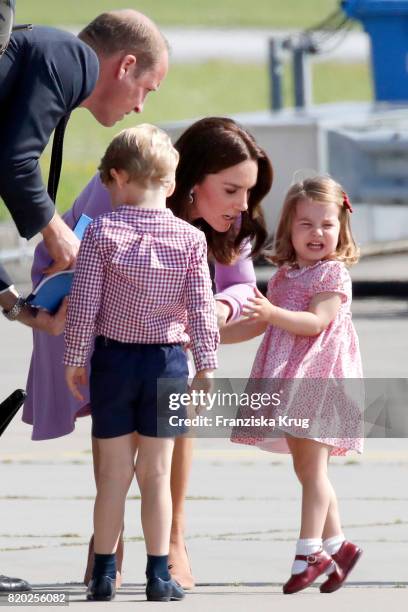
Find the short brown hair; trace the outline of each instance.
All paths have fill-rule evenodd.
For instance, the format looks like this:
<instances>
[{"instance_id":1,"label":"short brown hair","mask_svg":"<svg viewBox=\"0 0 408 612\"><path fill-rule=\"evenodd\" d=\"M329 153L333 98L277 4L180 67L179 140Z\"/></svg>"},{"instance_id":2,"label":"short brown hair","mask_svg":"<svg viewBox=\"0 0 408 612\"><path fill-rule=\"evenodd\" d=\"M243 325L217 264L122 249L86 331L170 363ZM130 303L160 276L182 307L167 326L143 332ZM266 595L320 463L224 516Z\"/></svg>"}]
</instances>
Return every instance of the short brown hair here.
<instances>
[{"instance_id":1,"label":"short brown hair","mask_svg":"<svg viewBox=\"0 0 408 612\"><path fill-rule=\"evenodd\" d=\"M141 124L135 127L123 130L115 136L105 152L98 169L103 183L107 184L112 181L111 170L124 170L129 174L129 179L137 182L143 187L153 184L161 183L165 184L174 182L175 172L179 157L178 153L174 148L168 135L157 127L149 124Z\"/></svg>"},{"instance_id":2,"label":"short brown hair","mask_svg":"<svg viewBox=\"0 0 408 612\"><path fill-rule=\"evenodd\" d=\"M99 56L110 56L121 51L135 55L137 59L137 76L144 72L153 68L158 62L163 51L169 48L166 39L151 21L143 15L135 11L131 19L126 18L127 11L114 11L102 13L98 16L83 29L78 35L80 39L91 47Z\"/></svg>"},{"instance_id":3,"label":"short brown hair","mask_svg":"<svg viewBox=\"0 0 408 612\"><path fill-rule=\"evenodd\" d=\"M283 205L274 239L273 251L266 253L267 259L278 266L295 264L296 260L296 254L291 241L291 232L293 220L296 212L296 205L303 200L307 200L329 204L334 202L338 205L340 226L339 238L336 250L331 258L341 261L350 266L356 263L359 257L359 251L352 234L350 222L350 213L345 203L345 192L340 184L328 176L320 176L306 179L291 186L287 194Z\"/></svg>"},{"instance_id":4,"label":"short brown hair","mask_svg":"<svg viewBox=\"0 0 408 612\"><path fill-rule=\"evenodd\" d=\"M196 121L176 140L175 147L180 155L180 160L176 173L176 187L174 193L167 199L168 205L176 216L190 222L190 192L195 185L200 183L210 174L214 174L248 160L253 160L258 166L257 180L248 197L248 210L241 214L241 222L238 229L234 225L226 232L218 232L202 219L196 222L205 234L209 251L216 261L223 264L230 264L238 257L244 240L248 239L252 240L252 256L256 256L261 250L267 236L261 203L272 186L273 176L272 164L267 154L256 142L253 136L232 119L221 117L209 117Z\"/></svg>"}]
</instances>

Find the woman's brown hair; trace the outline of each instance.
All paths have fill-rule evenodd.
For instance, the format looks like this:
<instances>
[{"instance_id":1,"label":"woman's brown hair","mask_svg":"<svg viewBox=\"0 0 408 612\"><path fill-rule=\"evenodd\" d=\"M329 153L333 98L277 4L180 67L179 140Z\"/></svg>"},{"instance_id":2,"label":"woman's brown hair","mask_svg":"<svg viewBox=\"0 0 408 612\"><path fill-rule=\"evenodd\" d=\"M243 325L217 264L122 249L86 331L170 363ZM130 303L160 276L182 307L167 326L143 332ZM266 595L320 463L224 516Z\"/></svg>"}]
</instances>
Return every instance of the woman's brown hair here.
<instances>
[{"instance_id":1,"label":"woman's brown hair","mask_svg":"<svg viewBox=\"0 0 408 612\"><path fill-rule=\"evenodd\" d=\"M176 171L176 189L167 202L168 207L179 217L187 221L191 221L190 216L191 201L190 194L194 186L201 183L208 174L215 174L249 159L255 161L258 166L257 182L251 190L248 199L248 210L242 213L240 228L233 226L225 233L218 232L202 219L198 220L198 225L205 233L210 254L220 263L229 264L238 256L243 240L247 238L253 240L251 256L256 256L261 250L267 236L261 202L272 186L273 176L272 165L267 155L257 144L254 138L232 119L219 117L209 117L197 121L182 134L174 145L181 157Z\"/></svg>"},{"instance_id":2,"label":"woman's brown hair","mask_svg":"<svg viewBox=\"0 0 408 612\"><path fill-rule=\"evenodd\" d=\"M328 176L308 178L291 186L286 196L281 212L274 240L273 252L265 254L270 261L279 266L287 264L292 266L296 261L296 254L291 241L291 231L297 203L303 200L309 200L321 203L337 203L339 207L340 232L336 251L330 258L341 261L350 266L357 262L359 257L359 250L356 245L351 231L349 201L341 185Z\"/></svg>"}]
</instances>

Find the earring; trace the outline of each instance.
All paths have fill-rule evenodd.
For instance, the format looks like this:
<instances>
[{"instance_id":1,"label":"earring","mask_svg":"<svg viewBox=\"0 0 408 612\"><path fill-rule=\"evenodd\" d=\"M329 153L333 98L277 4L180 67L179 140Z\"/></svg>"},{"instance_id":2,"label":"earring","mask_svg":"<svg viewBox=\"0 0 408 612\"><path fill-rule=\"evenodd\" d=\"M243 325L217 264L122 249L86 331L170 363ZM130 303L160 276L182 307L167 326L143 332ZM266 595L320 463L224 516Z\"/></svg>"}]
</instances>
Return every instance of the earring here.
<instances>
[{"instance_id":1,"label":"earring","mask_svg":"<svg viewBox=\"0 0 408 612\"><path fill-rule=\"evenodd\" d=\"M191 190L188 197L188 202L191 206L194 202L194 195L195 195L193 190Z\"/></svg>"}]
</instances>

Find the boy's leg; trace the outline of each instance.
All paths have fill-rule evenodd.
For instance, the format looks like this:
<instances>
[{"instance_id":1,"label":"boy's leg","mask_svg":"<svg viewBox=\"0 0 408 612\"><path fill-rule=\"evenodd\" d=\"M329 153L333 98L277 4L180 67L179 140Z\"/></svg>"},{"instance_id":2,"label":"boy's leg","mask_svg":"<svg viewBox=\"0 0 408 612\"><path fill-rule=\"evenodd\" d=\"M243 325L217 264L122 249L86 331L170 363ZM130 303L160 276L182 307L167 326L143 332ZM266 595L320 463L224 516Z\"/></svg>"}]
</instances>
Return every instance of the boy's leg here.
<instances>
[{"instance_id":1,"label":"boy's leg","mask_svg":"<svg viewBox=\"0 0 408 612\"><path fill-rule=\"evenodd\" d=\"M171 461L174 444L174 438L159 438L139 435L138 453L135 468L136 477L139 484L141 495L141 511L142 525L145 538L147 557L146 575L147 579L146 592L147 599L151 601L161 601L180 600L184 598L184 591L170 576L168 569L168 558L172 511L170 484Z\"/></svg>"},{"instance_id":2,"label":"boy's leg","mask_svg":"<svg viewBox=\"0 0 408 612\"><path fill-rule=\"evenodd\" d=\"M135 467L135 472L141 494L141 517L146 546L147 554L157 556L168 555L172 514L172 505L170 487L170 478L172 455L175 440L171 438L161 438L139 435L138 440L138 452Z\"/></svg>"},{"instance_id":3,"label":"boy's leg","mask_svg":"<svg viewBox=\"0 0 408 612\"><path fill-rule=\"evenodd\" d=\"M122 567L124 550L123 531L123 524L119 537L116 553L116 566L117 570L116 583L116 588L120 587L122 583ZM92 577L94 564L94 536L92 533L88 548L88 552L87 563L84 576L84 583L87 587ZM98 438L92 437L92 447L93 461L94 475L96 486L98 486L98 479L100 459L99 458L100 455L98 442ZM136 438L137 441L137 434L135 434Z\"/></svg>"},{"instance_id":4,"label":"boy's leg","mask_svg":"<svg viewBox=\"0 0 408 612\"><path fill-rule=\"evenodd\" d=\"M133 471L136 437L134 433L112 438L95 438L99 460L99 466L97 480L97 493L94 510L94 564L92 578L88 585L87 600L110 601L115 595L116 563L116 550L120 532L123 524L123 518L126 495L133 478Z\"/></svg>"},{"instance_id":5,"label":"boy's leg","mask_svg":"<svg viewBox=\"0 0 408 612\"><path fill-rule=\"evenodd\" d=\"M97 493L94 512L94 549L96 554L110 554L116 551L119 535L122 529L126 495L132 481L134 472L134 458L136 450L137 438L135 433L113 438L101 438L95 439L99 463L98 474L96 479L97 487Z\"/></svg>"}]
</instances>

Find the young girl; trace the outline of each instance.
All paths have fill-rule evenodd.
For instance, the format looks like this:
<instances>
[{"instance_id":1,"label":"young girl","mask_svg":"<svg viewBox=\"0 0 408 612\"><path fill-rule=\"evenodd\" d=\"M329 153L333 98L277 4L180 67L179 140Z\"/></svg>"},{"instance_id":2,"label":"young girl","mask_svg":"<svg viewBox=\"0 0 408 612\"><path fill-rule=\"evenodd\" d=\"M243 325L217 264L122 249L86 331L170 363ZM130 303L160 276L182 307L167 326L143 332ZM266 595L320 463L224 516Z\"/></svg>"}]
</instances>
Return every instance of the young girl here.
<instances>
[{"instance_id":1,"label":"young girl","mask_svg":"<svg viewBox=\"0 0 408 612\"><path fill-rule=\"evenodd\" d=\"M362 452L362 444L355 402L344 393L344 378L362 379L362 368L357 336L351 320L351 281L346 267L357 262L358 253L350 228L351 204L341 186L329 177L316 177L293 185L286 196L275 238L275 253L270 259L280 267L268 284L267 299L257 290L243 311L246 318L230 325L221 332L222 343L236 342L250 339L266 331L251 372L251 379L298 379L290 382L281 381L279 389L292 390L292 397L287 409L290 416L320 420L325 409L329 417L320 431L327 435L305 437L300 432L300 420L296 421L297 428L282 427L284 438L274 439L259 434L246 438L235 428L231 441L258 445L265 449L291 453L295 472L302 486L302 505L301 528L291 575L283 588L284 593L295 593L312 584L324 571L329 576L319 588L322 593L334 592L341 586L362 553L356 545L346 540L342 532L335 492L326 472L330 455L344 455L350 450ZM352 432L349 437L339 437L339 417L342 432ZM330 388L338 390L334 403L329 392Z\"/></svg>"},{"instance_id":2,"label":"young girl","mask_svg":"<svg viewBox=\"0 0 408 612\"><path fill-rule=\"evenodd\" d=\"M99 460L94 517L94 558L93 576L88 586L88 600L111 600L115 594L116 561L115 553L123 522L125 497L135 474L140 488L142 524L147 552L147 599L154 601L181 600L185 595L179 584L169 576L168 563L171 517L170 469L175 436L185 432L185 428L164 427L168 413L167 392L186 393L188 370L184 345L190 342L197 372L192 384L204 385L217 365L218 328L207 260L207 244L203 233L175 216L166 206L166 199L174 189L176 168L179 156L165 133L153 126L145 124L122 131L110 144L100 164L100 174L110 193L114 211L100 216L89 225L81 243L67 315L64 358L68 388L79 401L85 400L78 385L86 385L88 380L85 366L96 335L91 363L90 396L93 435ZM167 379L166 390L156 384L160 379Z\"/></svg>"}]
</instances>

